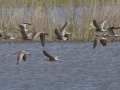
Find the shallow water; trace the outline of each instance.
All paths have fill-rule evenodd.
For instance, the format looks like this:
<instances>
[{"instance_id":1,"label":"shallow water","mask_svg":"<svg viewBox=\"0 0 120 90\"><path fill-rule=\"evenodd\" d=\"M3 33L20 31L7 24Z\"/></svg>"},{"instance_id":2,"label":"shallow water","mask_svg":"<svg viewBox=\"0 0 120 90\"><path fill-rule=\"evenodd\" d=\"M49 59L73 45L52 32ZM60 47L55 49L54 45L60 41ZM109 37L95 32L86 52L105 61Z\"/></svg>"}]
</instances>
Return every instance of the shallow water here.
<instances>
[{"instance_id":1,"label":"shallow water","mask_svg":"<svg viewBox=\"0 0 120 90\"><path fill-rule=\"evenodd\" d=\"M118 42L109 42L106 47L104 47L100 44L94 49L92 49L92 47L93 43L81 42L70 42L66 43L62 42L55 42L53 43L46 43L45 47L43 48L40 43L15 43L7 44L9 43L1 44L0 47L0 62L1 60L0 67L0 90L120 90L120 43ZM27 60L25 61L22 60L17 66L16 63L17 54L14 54L15 52L20 50L24 50L27 51L32 54L27 56ZM46 58L41 51L45 50L51 54L51 55L56 56L60 59L60 62L53 62L45 61Z\"/></svg>"}]
</instances>

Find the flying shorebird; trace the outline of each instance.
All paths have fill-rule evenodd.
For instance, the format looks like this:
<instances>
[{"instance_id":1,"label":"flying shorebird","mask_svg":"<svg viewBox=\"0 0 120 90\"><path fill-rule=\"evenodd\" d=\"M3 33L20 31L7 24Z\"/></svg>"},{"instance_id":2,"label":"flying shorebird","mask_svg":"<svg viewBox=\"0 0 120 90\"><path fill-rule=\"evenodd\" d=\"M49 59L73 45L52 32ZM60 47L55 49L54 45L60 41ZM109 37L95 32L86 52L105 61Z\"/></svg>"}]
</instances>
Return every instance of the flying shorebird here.
<instances>
[{"instance_id":1,"label":"flying shorebird","mask_svg":"<svg viewBox=\"0 0 120 90\"><path fill-rule=\"evenodd\" d=\"M116 33L112 30L115 29L120 29L120 27L115 27L117 28L113 27L109 27L111 28L108 28L109 34L108 36L112 36L119 37L120 35L114 34Z\"/></svg>"},{"instance_id":2,"label":"flying shorebird","mask_svg":"<svg viewBox=\"0 0 120 90\"><path fill-rule=\"evenodd\" d=\"M44 47L45 43L45 35L49 35L47 33L43 32L41 33L40 34L40 38L42 46Z\"/></svg>"},{"instance_id":3,"label":"flying shorebird","mask_svg":"<svg viewBox=\"0 0 120 90\"><path fill-rule=\"evenodd\" d=\"M16 66L23 58L24 62L26 59L26 55L30 54L29 53L25 51L18 51L17 54L18 52L18 56Z\"/></svg>"},{"instance_id":4,"label":"flying shorebird","mask_svg":"<svg viewBox=\"0 0 120 90\"><path fill-rule=\"evenodd\" d=\"M60 60L56 57L51 56L50 54L45 51L43 51L43 54L47 57L49 58L46 60L51 61L58 61Z\"/></svg>"},{"instance_id":5,"label":"flying shorebird","mask_svg":"<svg viewBox=\"0 0 120 90\"><path fill-rule=\"evenodd\" d=\"M93 24L95 27L95 31L100 32L105 32L107 30L104 30L104 25L106 21L107 17L102 21L101 20L100 24L99 26L95 19L93 20Z\"/></svg>"},{"instance_id":6,"label":"flying shorebird","mask_svg":"<svg viewBox=\"0 0 120 90\"><path fill-rule=\"evenodd\" d=\"M29 37L27 32L23 29L20 30L22 37L22 39L25 40L31 40Z\"/></svg>"},{"instance_id":7,"label":"flying shorebird","mask_svg":"<svg viewBox=\"0 0 120 90\"><path fill-rule=\"evenodd\" d=\"M40 37L41 43L44 48L45 42L45 35L49 35L47 33L43 32L34 32L32 38L32 40L39 35Z\"/></svg>"},{"instance_id":8,"label":"flying shorebird","mask_svg":"<svg viewBox=\"0 0 120 90\"><path fill-rule=\"evenodd\" d=\"M106 46L107 40L105 36L106 35L100 34L96 34L95 41L94 39L93 49L96 47L99 42L104 46Z\"/></svg>"},{"instance_id":9,"label":"flying shorebird","mask_svg":"<svg viewBox=\"0 0 120 90\"><path fill-rule=\"evenodd\" d=\"M28 37L32 34L30 33L28 33L28 29L26 29L26 25L32 25L28 23L20 23L22 24L18 24L19 28L17 27L12 29L16 29L20 31L22 36L22 38L20 39L27 40L32 40Z\"/></svg>"},{"instance_id":10,"label":"flying shorebird","mask_svg":"<svg viewBox=\"0 0 120 90\"><path fill-rule=\"evenodd\" d=\"M57 37L56 37L59 41L62 40L67 41L69 39L69 35L72 34L66 31L65 30L65 29L67 25L67 21L64 26L63 26L60 31L59 33L57 29L55 29L55 33Z\"/></svg>"},{"instance_id":11,"label":"flying shorebird","mask_svg":"<svg viewBox=\"0 0 120 90\"><path fill-rule=\"evenodd\" d=\"M67 21L64 26L61 28L60 33L64 38L65 34L69 34L67 35L72 34L66 31L65 30L65 29L67 25Z\"/></svg>"}]
</instances>

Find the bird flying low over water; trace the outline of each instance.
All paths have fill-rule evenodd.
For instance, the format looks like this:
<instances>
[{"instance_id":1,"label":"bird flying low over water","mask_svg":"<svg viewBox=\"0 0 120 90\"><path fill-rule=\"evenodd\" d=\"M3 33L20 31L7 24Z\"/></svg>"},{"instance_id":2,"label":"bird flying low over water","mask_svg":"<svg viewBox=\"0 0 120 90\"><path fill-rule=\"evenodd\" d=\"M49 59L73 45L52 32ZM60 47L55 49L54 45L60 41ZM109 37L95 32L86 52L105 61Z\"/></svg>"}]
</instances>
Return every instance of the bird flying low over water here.
<instances>
[{"instance_id":1,"label":"bird flying low over water","mask_svg":"<svg viewBox=\"0 0 120 90\"><path fill-rule=\"evenodd\" d=\"M65 32L66 25L67 27L67 21L64 26L60 29L60 31L59 33L57 29L55 29L55 33L57 37L56 37L59 41L62 40L66 41L69 40L69 35L72 33L67 32L66 30Z\"/></svg>"},{"instance_id":2,"label":"bird flying low over water","mask_svg":"<svg viewBox=\"0 0 120 90\"><path fill-rule=\"evenodd\" d=\"M27 32L23 29L20 30L22 37L22 39L25 40L31 40L29 37Z\"/></svg>"},{"instance_id":3,"label":"bird flying low over water","mask_svg":"<svg viewBox=\"0 0 120 90\"><path fill-rule=\"evenodd\" d=\"M28 33L28 28L27 30L26 25L32 25L28 23L20 23L22 24L18 24L19 28L17 27L16 27L12 29L16 29L20 31L22 36L21 39L26 40L32 40L28 37L32 34L30 33Z\"/></svg>"},{"instance_id":4,"label":"bird flying low over water","mask_svg":"<svg viewBox=\"0 0 120 90\"><path fill-rule=\"evenodd\" d=\"M43 32L41 33L40 34L40 38L42 46L44 47L45 43L45 35L49 35L47 33Z\"/></svg>"},{"instance_id":5,"label":"bird flying low over water","mask_svg":"<svg viewBox=\"0 0 120 90\"><path fill-rule=\"evenodd\" d=\"M104 25L106 21L107 17L102 21L101 20L100 24L99 26L95 19L93 20L93 24L95 27L95 31L100 32L105 32L107 30L104 30Z\"/></svg>"},{"instance_id":6,"label":"bird flying low over water","mask_svg":"<svg viewBox=\"0 0 120 90\"><path fill-rule=\"evenodd\" d=\"M26 55L30 54L29 53L25 51L18 51L17 54L18 54L16 66L23 58L24 62L26 59Z\"/></svg>"},{"instance_id":7,"label":"bird flying low over water","mask_svg":"<svg viewBox=\"0 0 120 90\"><path fill-rule=\"evenodd\" d=\"M104 46L106 46L107 41L106 37L102 34L96 34L95 41L94 39L93 49L96 47L99 42Z\"/></svg>"},{"instance_id":8,"label":"bird flying low over water","mask_svg":"<svg viewBox=\"0 0 120 90\"><path fill-rule=\"evenodd\" d=\"M60 60L56 57L51 56L50 54L45 51L43 51L43 54L47 57L49 58L46 60L51 61L58 61Z\"/></svg>"},{"instance_id":9,"label":"bird flying low over water","mask_svg":"<svg viewBox=\"0 0 120 90\"><path fill-rule=\"evenodd\" d=\"M43 32L34 32L32 38L32 40L39 35L40 37L41 43L44 48L45 42L45 35L49 35L47 33Z\"/></svg>"}]
</instances>

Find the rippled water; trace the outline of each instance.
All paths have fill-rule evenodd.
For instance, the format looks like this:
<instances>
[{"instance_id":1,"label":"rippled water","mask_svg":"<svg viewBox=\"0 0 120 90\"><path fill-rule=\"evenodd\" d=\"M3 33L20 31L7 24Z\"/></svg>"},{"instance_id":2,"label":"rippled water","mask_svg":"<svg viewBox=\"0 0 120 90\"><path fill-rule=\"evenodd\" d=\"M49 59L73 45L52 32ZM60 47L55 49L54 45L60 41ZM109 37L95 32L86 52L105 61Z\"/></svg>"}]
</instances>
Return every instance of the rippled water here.
<instances>
[{"instance_id":1,"label":"rippled water","mask_svg":"<svg viewBox=\"0 0 120 90\"><path fill-rule=\"evenodd\" d=\"M66 43L62 42L56 42L52 43L46 43L45 47L43 48L40 43L15 43L7 44L9 43L1 44L0 47L0 62L1 60L0 67L0 90L120 90L120 43L118 42L109 42L106 47L103 47L103 46L99 44L95 49L92 49L92 47L93 43L81 42L70 42ZM27 60L25 61L22 60L17 66L16 63L17 54L12 54L19 50L23 50L27 51L32 54L27 56ZM51 55L56 56L60 59L60 62L53 62L45 61L46 57L43 55L42 50L44 50L48 51Z\"/></svg>"}]
</instances>

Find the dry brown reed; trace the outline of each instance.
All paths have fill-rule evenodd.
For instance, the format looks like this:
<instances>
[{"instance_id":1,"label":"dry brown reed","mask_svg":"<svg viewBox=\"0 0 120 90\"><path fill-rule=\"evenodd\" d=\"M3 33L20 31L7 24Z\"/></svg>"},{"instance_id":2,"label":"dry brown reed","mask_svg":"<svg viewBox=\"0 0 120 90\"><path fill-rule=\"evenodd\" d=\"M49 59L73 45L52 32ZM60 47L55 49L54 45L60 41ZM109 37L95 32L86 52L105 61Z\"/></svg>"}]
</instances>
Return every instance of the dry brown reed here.
<instances>
[{"instance_id":1,"label":"dry brown reed","mask_svg":"<svg viewBox=\"0 0 120 90\"><path fill-rule=\"evenodd\" d=\"M81 41L89 41L93 40L94 35L95 31L91 30L90 24L92 23L93 19L95 19L99 22L105 18L106 17L108 17L108 19L106 23L105 22L105 27L106 29L111 26L116 26L114 27L120 26L120 7L119 9L120 1L118 0L74 0L50 0L49 2L46 0L0 0L0 29L4 31L5 33L12 32L17 32L19 33L15 33L14 36L17 37L21 35L17 30L13 30L12 28L17 27L19 23L27 22L32 24L31 26L27 27L29 30L44 31L48 33L47 40L49 41L53 41L55 27L56 28L59 30L65 22L69 22L68 23L66 30L72 33L71 37L70 37L73 42L74 40ZM62 10L62 14L60 13ZM120 34L119 30L118 33L119 34ZM38 40L38 39L39 38L35 39ZM119 38L116 39L119 40Z\"/></svg>"}]
</instances>

